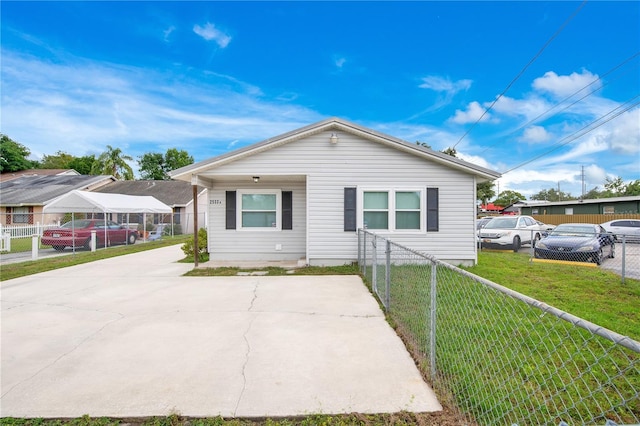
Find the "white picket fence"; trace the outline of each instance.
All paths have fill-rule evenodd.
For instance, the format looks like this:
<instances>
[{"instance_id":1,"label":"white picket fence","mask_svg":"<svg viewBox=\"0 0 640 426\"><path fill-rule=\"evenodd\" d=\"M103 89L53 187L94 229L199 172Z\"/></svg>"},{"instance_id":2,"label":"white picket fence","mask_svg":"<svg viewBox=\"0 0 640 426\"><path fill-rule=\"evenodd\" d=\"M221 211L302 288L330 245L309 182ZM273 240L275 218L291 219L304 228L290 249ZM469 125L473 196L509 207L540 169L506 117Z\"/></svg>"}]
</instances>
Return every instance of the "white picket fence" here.
<instances>
[{"instance_id":1,"label":"white picket fence","mask_svg":"<svg viewBox=\"0 0 640 426\"><path fill-rule=\"evenodd\" d=\"M11 239L24 238L32 237L33 235L37 235L41 237L45 229L53 228L59 226L59 223L55 223L44 225L37 223L30 225L4 225L0 224L0 251L11 251Z\"/></svg>"}]
</instances>

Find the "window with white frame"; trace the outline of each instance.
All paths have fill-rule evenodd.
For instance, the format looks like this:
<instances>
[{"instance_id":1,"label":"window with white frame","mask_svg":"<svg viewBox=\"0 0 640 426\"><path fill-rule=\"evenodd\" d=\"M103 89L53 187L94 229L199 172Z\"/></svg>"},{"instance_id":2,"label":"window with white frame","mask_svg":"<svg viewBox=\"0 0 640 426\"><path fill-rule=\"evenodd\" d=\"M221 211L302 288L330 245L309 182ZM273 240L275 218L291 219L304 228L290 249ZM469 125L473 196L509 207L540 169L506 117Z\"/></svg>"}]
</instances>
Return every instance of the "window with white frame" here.
<instances>
[{"instance_id":1,"label":"window with white frame","mask_svg":"<svg viewBox=\"0 0 640 426\"><path fill-rule=\"evenodd\" d=\"M408 192L402 191L395 192L395 229L400 230L421 230L421 191L412 191Z\"/></svg>"},{"instance_id":2,"label":"window with white frame","mask_svg":"<svg viewBox=\"0 0 640 426\"><path fill-rule=\"evenodd\" d=\"M389 193L380 191L368 191L363 193L363 221L365 228L372 229L389 229Z\"/></svg>"},{"instance_id":3,"label":"window with white frame","mask_svg":"<svg viewBox=\"0 0 640 426\"><path fill-rule=\"evenodd\" d=\"M424 198L423 190L362 190L362 225L368 229L408 231L423 231L424 206L423 200Z\"/></svg>"},{"instance_id":4,"label":"window with white frame","mask_svg":"<svg viewBox=\"0 0 640 426\"><path fill-rule=\"evenodd\" d=\"M241 228L246 228L257 229L261 228L266 229L279 229L280 225L281 208L279 191L257 191L245 192L239 191L238 220Z\"/></svg>"}]
</instances>

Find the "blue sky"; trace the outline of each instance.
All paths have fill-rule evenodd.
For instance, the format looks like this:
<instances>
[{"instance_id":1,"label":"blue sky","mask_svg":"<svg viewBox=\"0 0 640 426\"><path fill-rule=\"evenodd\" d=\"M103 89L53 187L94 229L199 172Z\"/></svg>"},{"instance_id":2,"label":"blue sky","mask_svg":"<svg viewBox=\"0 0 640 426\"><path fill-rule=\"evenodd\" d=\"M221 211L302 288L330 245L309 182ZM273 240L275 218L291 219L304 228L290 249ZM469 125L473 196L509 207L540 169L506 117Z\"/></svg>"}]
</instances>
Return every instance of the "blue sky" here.
<instances>
[{"instance_id":1,"label":"blue sky","mask_svg":"<svg viewBox=\"0 0 640 426\"><path fill-rule=\"evenodd\" d=\"M413 142L422 141L439 150L455 146L461 158L503 173L498 188L516 190L527 196L554 187L579 196L582 190L581 171L584 166L587 190L604 184L605 178L620 176L627 182L640 177L640 1L547 2L437 2L203 2L21 2L1 2L1 132L28 147L35 159L62 151L78 156L101 153L109 144L136 158L147 152L164 152L169 148L185 149L198 161L334 116ZM480 121L480 115L509 87Z\"/></svg>"}]
</instances>

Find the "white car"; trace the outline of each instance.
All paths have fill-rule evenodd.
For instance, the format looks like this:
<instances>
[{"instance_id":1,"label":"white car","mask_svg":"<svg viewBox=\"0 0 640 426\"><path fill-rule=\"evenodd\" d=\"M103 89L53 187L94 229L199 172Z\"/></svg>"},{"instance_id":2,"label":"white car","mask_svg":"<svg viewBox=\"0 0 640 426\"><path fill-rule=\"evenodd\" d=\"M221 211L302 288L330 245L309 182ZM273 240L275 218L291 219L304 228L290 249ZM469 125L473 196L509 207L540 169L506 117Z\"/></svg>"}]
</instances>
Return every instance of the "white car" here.
<instances>
[{"instance_id":1,"label":"white car","mask_svg":"<svg viewBox=\"0 0 640 426\"><path fill-rule=\"evenodd\" d=\"M530 216L503 216L501 217L495 217L486 224L479 232L481 244L481 248L498 249L508 249L517 252L523 244L535 244L547 230L546 225L539 223Z\"/></svg>"},{"instance_id":2,"label":"white car","mask_svg":"<svg viewBox=\"0 0 640 426\"><path fill-rule=\"evenodd\" d=\"M640 220L634 219L617 219L619 220L614 220L603 223L601 225L606 231L614 234L614 238L619 241L622 240L622 236L625 236L626 241L640 241Z\"/></svg>"}]
</instances>

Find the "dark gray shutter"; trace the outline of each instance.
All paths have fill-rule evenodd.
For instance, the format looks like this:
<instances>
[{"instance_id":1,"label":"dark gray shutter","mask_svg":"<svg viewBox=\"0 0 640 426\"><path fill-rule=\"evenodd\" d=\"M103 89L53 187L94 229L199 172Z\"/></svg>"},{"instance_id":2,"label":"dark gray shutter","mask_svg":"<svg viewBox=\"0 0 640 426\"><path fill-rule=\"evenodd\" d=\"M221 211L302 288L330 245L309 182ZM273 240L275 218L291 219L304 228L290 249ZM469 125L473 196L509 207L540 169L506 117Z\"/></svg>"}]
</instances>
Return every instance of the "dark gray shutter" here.
<instances>
[{"instance_id":1,"label":"dark gray shutter","mask_svg":"<svg viewBox=\"0 0 640 426\"><path fill-rule=\"evenodd\" d=\"M439 199L438 188L427 188L427 228L427 232L435 232L439 231Z\"/></svg>"},{"instance_id":2,"label":"dark gray shutter","mask_svg":"<svg viewBox=\"0 0 640 426\"><path fill-rule=\"evenodd\" d=\"M236 229L236 191L226 191L226 202L225 206L226 216L226 229Z\"/></svg>"},{"instance_id":3,"label":"dark gray shutter","mask_svg":"<svg viewBox=\"0 0 640 426\"><path fill-rule=\"evenodd\" d=\"M345 232L357 230L357 216L356 201L357 193L356 188L344 188L344 230Z\"/></svg>"},{"instance_id":4,"label":"dark gray shutter","mask_svg":"<svg viewBox=\"0 0 640 426\"><path fill-rule=\"evenodd\" d=\"M292 230L292 191L282 191L282 230Z\"/></svg>"}]
</instances>

